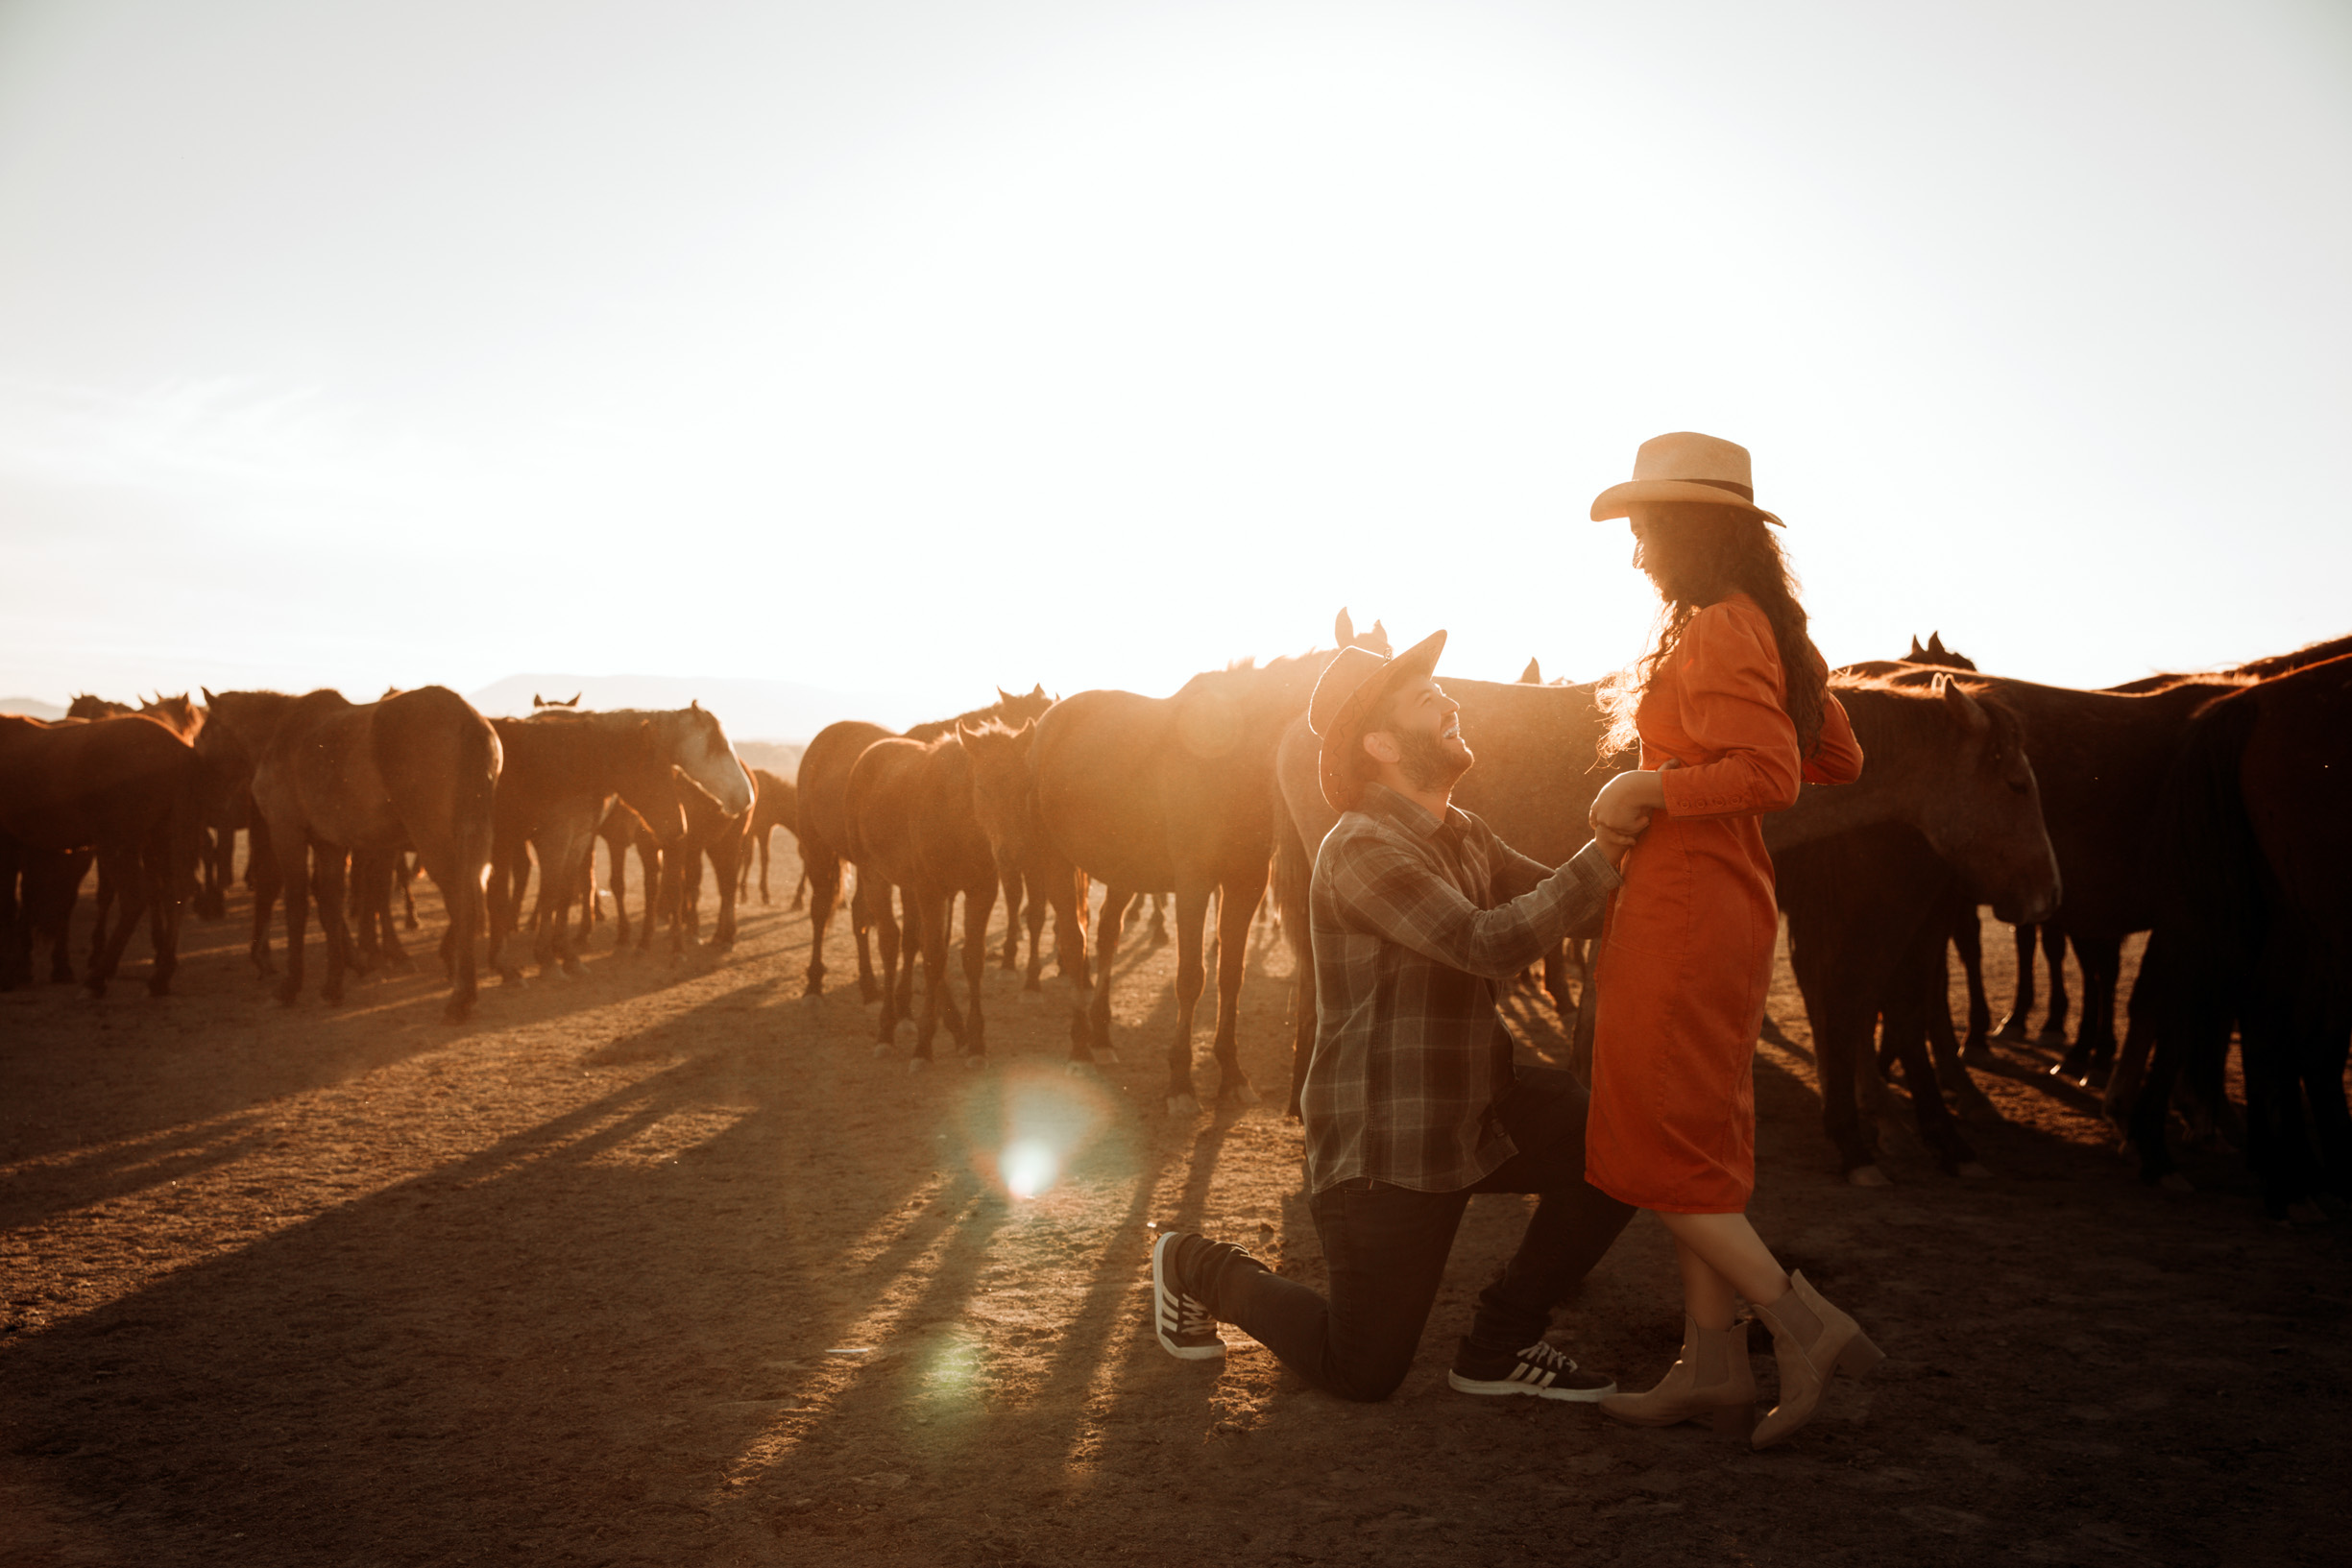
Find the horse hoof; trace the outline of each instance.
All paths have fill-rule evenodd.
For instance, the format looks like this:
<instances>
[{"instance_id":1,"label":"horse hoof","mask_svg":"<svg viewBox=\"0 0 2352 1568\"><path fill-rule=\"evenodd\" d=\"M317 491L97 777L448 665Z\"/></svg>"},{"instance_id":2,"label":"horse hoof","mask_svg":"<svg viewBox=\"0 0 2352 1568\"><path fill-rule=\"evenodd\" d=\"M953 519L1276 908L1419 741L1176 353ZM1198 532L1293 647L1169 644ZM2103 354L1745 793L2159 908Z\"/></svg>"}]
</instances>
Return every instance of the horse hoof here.
<instances>
[{"instance_id":1,"label":"horse hoof","mask_svg":"<svg viewBox=\"0 0 2352 1568\"><path fill-rule=\"evenodd\" d=\"M871 1053L877 1059L888 1056L894 1049L894 1041L883 1041L877 1043L872 1047Z\"/></svg>"},{"instance_id":2,"label":"horse hoof","mask_svg":"<svg viewBox=\"0 0 2352 1568\"><path fill-rule=\"evenodd\" d=\"M1188 1093L1167 1097L1167 1112L1172 1117L1197 1117L1200 1112L1200 1106L1196 1097Z\"/></svg>"},{"instance_id":3,"label":"horse hoof","mask_svg":"<svg viewBox=\"0 0 2352 1568\"><path fill-rule=\"evenodd\" d=\"M1228 1099L1242 1106L1250 1106L1259 1103L1260 1098L1254 1088L1244 1079L1238 1077L1231 1082L1221 1087L1220 1099Z\"/></svg>"},{"instance_id":4,"label":"horse hoof","mask_svg":"<svg viewBox=\"0 0 2352 1568\"><path fill-rule=\"evenodd\" d=\"M1026 977L1023 987L1024 992L1042 992L1041 978L1037 976L1032 975Z\"/></svg>"},{"instance_id":5,"label":"horse hoof","mask_svg":"<svg viewBox=\"0 0 2352 1568\"><path fill-rule=\"evenodd\" d=\"M2161 1177L2156 1184L2164 1191L2181 1194L2194 1193L2196 1190L2188 1178L2179 1171L2170 1171Z\"/></svg>"},{"instance_id":6,"label":"horse hoof","mask_svg":"<svg viewBox=\"0 0 2352 1568\"><path fill-rule=\"evenodd\" d=\"M498 973L501 985L506 987L522 988L527 984L525 977L518 971L501 969Z\"/></svg>"},{"instance_id":7,"label":"horse hoof","mask_svg":"<svg viewBox=\"0 0 2352 1568\"><path fill-rule=\"evenodd\" d=\"M881 1000L881 989L870 980L861 980L860 988L861 1001L869 1003Z\"/></svg>"},{"instance_id":8,"label":"horse hoof","mask_svg":"<svg viewBox=\"0 0 2352 1568\"><path fill-rule=\"evenodd\" d=\"M907 1070L909 1074L915 1074L925 1073L932 1065L931 1059L923 1056L914 1056L908 1059Z\"/></svg>"},{"instance_id":9,"label":"horse hoof","mask_svg":"<svg viewBox=\"0 0 2352 1568\"><path fill-rule=\"evenodd\" d=\"M1957 1173L1962 1179L1975 1180L1990 1179L1995 1173L1980 1162L1972 1160L1963 1163L1958 1167Z\"/></svg>"},{"instance_id":10,"label":"horse hoof","mask_svg":"<svg viewBox=\"0 0 2352 1568\"><path fill-rule=\"evenodd\" d=\"M1846 1177L1848 1184L1855 1187L1875 1189L1892 1187L1892 1182L1876 1163L1855 1168L1848 1172Z\"/></svg>"},{"instance_id":11,"label":"horse hoof","mask_svg":"<svg viewBox=\"0 0 2352 1568\"><path fill-rule=\"evenodd\" d=\"M1092 1063L1072 1059L1065 1064L1065 1076L1077 1078L1092 1078L1100 1075Z\"/></svg>"}]
</instances>

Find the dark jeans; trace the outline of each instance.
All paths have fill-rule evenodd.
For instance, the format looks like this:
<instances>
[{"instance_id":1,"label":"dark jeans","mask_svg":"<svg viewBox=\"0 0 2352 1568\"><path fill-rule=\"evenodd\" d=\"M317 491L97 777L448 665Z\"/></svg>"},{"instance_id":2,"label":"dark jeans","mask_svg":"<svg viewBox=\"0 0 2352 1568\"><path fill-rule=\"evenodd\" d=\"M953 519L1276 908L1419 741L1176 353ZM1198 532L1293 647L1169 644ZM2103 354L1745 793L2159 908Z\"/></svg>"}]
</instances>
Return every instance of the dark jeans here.
<instances>
[{"instance_id":1,"label":"dark jeans","mask_svg":"<svg viewBox=\"0 0 2352 1568\"><path fill-rule=\"evenodd\" d=\"M1481 1357L1508 1355L1543 1338L1551 1312L1604 1255L1634 1212L1583 1180L1587 1096L1573 1077L1559 1070L1522 1067L1499 1112L1518 1152L1491 1174L1467 1190L1431 1194L1358 1178L1314 1194L1310 1207L1330 1270L1330 1298L1273 1273L1240 1250L1210 1242L1185 1264L1187 1280L1217 1317L1247 1330L1312 1384L1342 1398L1369 1401L1383 1399L1400 1384L1417 1351L1462 1216L1474 1193L1534 1193L1541 1197L1515 1254L1482 1294L1466 1349Z\"/></svg>"}]
</instances>

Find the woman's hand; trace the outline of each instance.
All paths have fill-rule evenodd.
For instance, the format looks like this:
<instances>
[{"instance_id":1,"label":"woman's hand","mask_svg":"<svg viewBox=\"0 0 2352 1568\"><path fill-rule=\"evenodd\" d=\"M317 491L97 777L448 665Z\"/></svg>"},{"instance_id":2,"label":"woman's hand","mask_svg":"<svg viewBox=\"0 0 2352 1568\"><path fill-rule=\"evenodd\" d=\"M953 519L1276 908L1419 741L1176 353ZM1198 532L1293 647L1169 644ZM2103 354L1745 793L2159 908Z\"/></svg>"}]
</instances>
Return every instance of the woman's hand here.
<instances>
[{"instance_id":1,"label":"woman's hand","mask_svg":"<svg viewBox=\"0 0 2352 1568\"><path fill-rule=\"evenodd\" d=\"M1612 777L1597 794L1588 812L1588 825L1613 864L1621 862L1625 852L1648 825L1652 812L1664 808L1665 799L1659 771L1631 771Z\"/></svg>"}]
</instances>

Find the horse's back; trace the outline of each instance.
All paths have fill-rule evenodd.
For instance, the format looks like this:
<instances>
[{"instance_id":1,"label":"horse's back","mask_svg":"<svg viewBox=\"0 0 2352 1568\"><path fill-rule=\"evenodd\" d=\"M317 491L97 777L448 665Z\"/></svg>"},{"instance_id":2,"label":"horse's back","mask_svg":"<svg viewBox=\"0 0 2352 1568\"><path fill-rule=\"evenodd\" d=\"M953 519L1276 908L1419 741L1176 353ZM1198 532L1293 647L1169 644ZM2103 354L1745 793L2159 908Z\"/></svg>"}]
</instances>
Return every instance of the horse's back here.
<instances>
[{"instance_id":1,"label":"horse's back","mask_svg":"<svg viewBox=\"0 0 2352 1568\"><path fill-rule=\"evenodd\" d=\"M504 751L497 729L466 701L446 688L429 687L403 691L376 705L370 718L370 749L389 800L420 851L428 855L445 846L470 863L476 850L485 857Z\"/></svg>"},{"instance_id":2,"label":"horse's back","mask_svg":"<svg viewBox=\"0 0 2352 1568\"><path fill-rule=\"evenodd\" d=\"M1170 701L1115 689L1095 689L1067 696L1038 720L1031 762L1038 827L1063 855L1090 873L1119 887L1162 890L1173 885L1159 767L1175 718Z\"/></svg>"},{"instance_id":3,"label":"horse's back","mask_svg":"<svg viewBox=\"0 0 2352 1568\"><path fill-rule=\"evenodd\" d=\"M803 755L797 780L799 835L838 851L845 848L849 839L848 796L850 774L863 750L893 734L884 727L863 721L844 720L829 725L812 737Z\"/></svg>"}]
</instances>

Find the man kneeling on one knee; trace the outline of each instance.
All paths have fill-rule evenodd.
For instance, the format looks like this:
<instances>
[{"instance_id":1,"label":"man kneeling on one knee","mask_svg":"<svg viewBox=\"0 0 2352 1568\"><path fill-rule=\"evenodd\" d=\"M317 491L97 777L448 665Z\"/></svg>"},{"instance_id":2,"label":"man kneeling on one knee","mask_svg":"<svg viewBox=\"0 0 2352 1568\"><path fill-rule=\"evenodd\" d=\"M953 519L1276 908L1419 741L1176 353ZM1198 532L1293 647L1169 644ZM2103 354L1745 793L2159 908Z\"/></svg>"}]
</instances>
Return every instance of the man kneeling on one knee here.
<instances>
[{"instance_id":1,"label":"man kneeling on one knee","mask_svg":"<svg viewBox=\"0 0 2352 1568\"><path fill-rule=\"evenodd\" d=\"M1163 1348L1184 1360L1223 1356L1218 1321L1243 1327L1312 1384L1345 1399L1381 1400L1400 1384L1416 1352L1462 1217L1472 1193L1540 1194L1517 1250L1485 1291L1451 1370L1451 1387L1465 1392L1595 1401L1614 1389L1545 1340L1551 1314L1612 1243L1633 1212L1584 1181L1586 1093L1559 1069L1514 1069L1510 1037L1495 1009L1495 991L1566 937L1596 934L1631 835L1604 833L1555 872L1517 853L1449 798L1472 761L1453 702L1433 679L1443 631L1391 660L1346 648L1325 670L1309 704L1324 796L1342 814L1318 852L1309 897L1319 1023L1301 1095L1311 1211L1329 1268L1330 1297L1274 1274L1243 1249L1184 1232L1161 1235L1152 1248L1154 1331Z\"/></svg>"}]
</instances>

